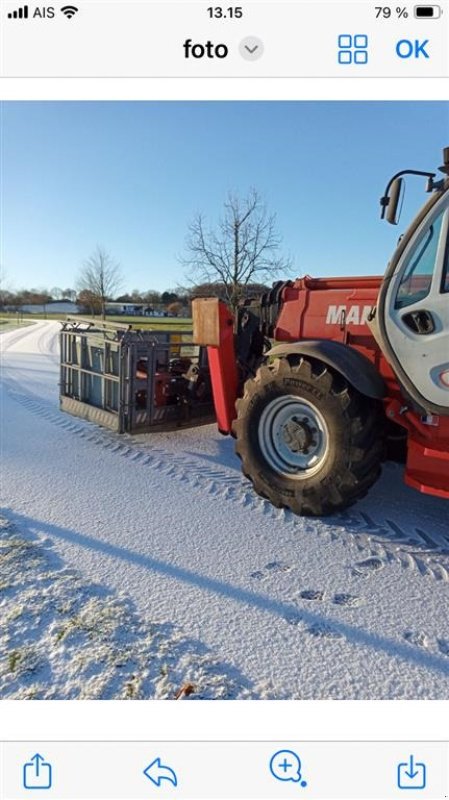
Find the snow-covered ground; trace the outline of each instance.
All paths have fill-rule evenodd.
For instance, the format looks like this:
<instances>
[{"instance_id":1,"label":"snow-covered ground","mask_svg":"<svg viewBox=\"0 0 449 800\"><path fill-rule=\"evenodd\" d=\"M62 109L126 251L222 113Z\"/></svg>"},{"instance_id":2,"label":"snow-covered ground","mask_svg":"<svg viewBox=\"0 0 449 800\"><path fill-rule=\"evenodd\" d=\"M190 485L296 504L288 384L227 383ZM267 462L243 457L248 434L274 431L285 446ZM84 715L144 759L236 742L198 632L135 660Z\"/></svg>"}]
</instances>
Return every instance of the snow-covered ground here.
<instances>
[{"instance_id":1,"label":"snow-covered ground","mask_svg":"<svg viewBox=\"0 0 449 800\"><path fill-rule=\"evenodd\" d=\"M449 550L448 507L443 501L419 495L403 486L400 467L387 463L382 479L365 500L346 513L322 520L301 519L275 509L255 494L240 472L232 441L219 436L214 426L141 436L120 436L58 412L58 323L40 322L34 326L1 334L1 418L0 641L0 693L2 697L67 698L128 698L185 696L195 698L449 698Z\"/></svg>"}]
</instances>

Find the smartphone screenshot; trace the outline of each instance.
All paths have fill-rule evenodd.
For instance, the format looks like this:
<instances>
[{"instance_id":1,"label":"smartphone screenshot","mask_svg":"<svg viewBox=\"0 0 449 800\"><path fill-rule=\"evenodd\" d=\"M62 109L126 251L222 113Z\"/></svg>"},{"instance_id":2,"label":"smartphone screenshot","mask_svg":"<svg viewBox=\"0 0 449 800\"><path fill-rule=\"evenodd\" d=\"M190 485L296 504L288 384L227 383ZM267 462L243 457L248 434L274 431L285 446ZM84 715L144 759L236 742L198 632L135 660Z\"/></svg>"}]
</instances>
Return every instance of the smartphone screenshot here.
<instances>
[{"instance_id":1,"label":"smartphone screenshot","mask_svg":"<svg viewBox=\"0 0 449 800\"><path fill-rule=\"evenodd\" d=\"M49 5L35 0L2 0L0 7L0 800L401 800L449 798L449 10L447 2L320 0L246 0L213 4L206 0L80 0Z\"/></svg>"}]
</instances>

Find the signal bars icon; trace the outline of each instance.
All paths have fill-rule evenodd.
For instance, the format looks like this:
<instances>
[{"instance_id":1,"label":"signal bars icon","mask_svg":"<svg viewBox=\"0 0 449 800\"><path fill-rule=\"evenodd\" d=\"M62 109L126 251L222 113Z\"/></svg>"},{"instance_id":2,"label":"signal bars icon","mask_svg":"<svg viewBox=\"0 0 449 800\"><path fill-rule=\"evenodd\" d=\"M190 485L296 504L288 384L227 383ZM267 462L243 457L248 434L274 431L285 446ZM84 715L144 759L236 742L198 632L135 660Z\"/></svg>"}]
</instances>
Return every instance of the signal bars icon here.
<instances>
[{"instance_id":1,"label":"signal bars icon","mask_svg":"<svg viewBox=\"0 0 449 800\"><path fill-rule=\"evenodd\" d=\"M7 18L10 19L28 19L28 5L23 6L25 7L21 7L14 11L7 14Z\"/></svg>"},{"instance_id":2,"label":"signal bars icon","mask_svg":"<svg viewBox=\"0 0 449 800\"><path fill-rule=\"evenodd\" d=\"M23 19L25 20L29 18L29 9L28 4L7 14L7 19ZM67 5L60 9L63 14L69 19L70 19L77 13L79 9L73 5Z\"/></svg>"}]
</instances>

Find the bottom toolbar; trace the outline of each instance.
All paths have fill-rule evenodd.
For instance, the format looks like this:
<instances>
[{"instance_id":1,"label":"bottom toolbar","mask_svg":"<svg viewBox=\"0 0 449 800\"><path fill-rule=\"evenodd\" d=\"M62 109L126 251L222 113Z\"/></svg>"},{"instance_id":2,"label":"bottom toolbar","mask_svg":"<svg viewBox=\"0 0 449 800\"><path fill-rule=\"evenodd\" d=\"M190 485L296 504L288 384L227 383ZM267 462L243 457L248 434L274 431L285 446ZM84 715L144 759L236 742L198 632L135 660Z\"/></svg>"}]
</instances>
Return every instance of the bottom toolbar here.
<instances>
[{"instance_id":1,"label":"bottom toolbar","mask_svg":"<svg viewBox=\"0 0 449 800\"><path fill-rule=\"evenodd\" d=\"M178 798L182 800L265 800L279 800L302 797L323 800L387 800L401 797L444 798L449 796L449 744L444 742L124 742L5 742L1 744L1 780L0 799L11 800L37 797L64 800L137 800L141 798Z\"/></svg>"}]
</instances>

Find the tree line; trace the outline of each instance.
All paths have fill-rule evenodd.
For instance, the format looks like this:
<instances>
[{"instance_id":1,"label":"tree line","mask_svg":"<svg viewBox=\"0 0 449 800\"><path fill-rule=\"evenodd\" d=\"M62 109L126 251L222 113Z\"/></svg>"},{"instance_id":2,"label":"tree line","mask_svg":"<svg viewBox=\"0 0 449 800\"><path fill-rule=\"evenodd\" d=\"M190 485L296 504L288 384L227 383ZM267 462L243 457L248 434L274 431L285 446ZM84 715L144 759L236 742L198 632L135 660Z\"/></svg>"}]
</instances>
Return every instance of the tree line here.
<instances>
[{"instance_id":1,"label":"tree line","mask_svg":"<svg viewBox=\"0 0 449 800\"><path fill-rule=\"evenodd\" d=\"M185 276L190 286L162 292L135 289L128 293L121 293L124 281L124 270L104 246L98 245L80 267L75 288L30 289L14 293L3 289L0 293L0 304L3 308L34 304L45 305L54 300L68 299L74 301L89 313L105 316L107 303L113 301L128 304L145 304L151 309L164 309L175 314L181 313L195 296L218 296L234 309L243 298L256 295L269 288L268 283L275 278L286 278L291 268L291 261L281 254L281 239L276 230L276 215L269 213L259 193L252 188L244 198L230 193L224 204L221 218L211 225L203 214L198 214L190 224L186 241L185 254L179 259L185 268Z\"/></svg>"},{"instance_id":2,"label":"tree line","mask_svg":"<svg viewBox=\"0 0 449 800\"><path fill-rule=\"evenodd\" d=\"M101 298L89 290L83 289L53 287L50 289L41 287L39 288L23 289L12 291L5 288L0 290L0 306L1 310L10 309L16 311L24 306L33 305L40 305L45 306L58 301L68 300L76 304L89 313L101 313L102 309ZM105 302L117 302L129 305L135 304L148 306L150 308L172 311L181 310L189 305L191 298L195 294L196 286L188 290L168 290L161 292L153 290L142 291L134 288L130 293L125 293L118 295L112 294L105 296ZM198 292L202 293L202 287L198 287ZM175 304L175 309L171 308Z\"/></svg>"},{"instance_id":3,"label":"tree line","mask_svg":"<svg viewBox=\"0 0 449 800\"><path fill-rule=\"evenodd\" d=\"M188 288L181 288L160 292L156 290L142 291L134 288L131 292L107 297L104 303L117 302L126 305L142 305L149 309L164 311L176 315L190 311L190 305L193 298L215 296L227 302L227 287L221 282L206 282L201 284L195 284ZM45 307L52 303L64 300L68 300L78 305L82 312L93 315L100 315L102 311L102 304L100 298L88 290L62 289L58 287L54 287L49 290L45 288L32 288L28 290L23 289L16 292L6 290L0 291L0 311L8 310L17 312L24 306L40 305ZM255 297L271 288L265 284L253 283L246 286L242 296L247 297Z\"/></svg>"}]
</instances>

